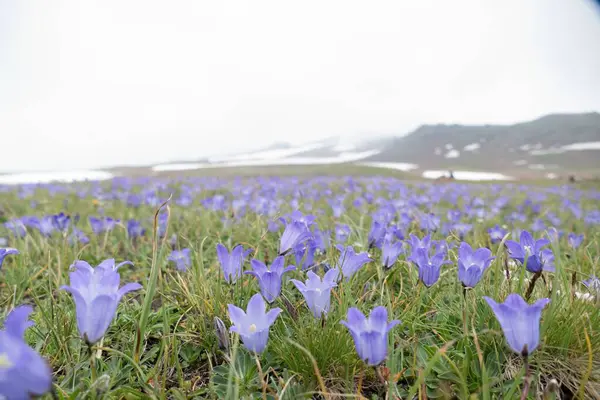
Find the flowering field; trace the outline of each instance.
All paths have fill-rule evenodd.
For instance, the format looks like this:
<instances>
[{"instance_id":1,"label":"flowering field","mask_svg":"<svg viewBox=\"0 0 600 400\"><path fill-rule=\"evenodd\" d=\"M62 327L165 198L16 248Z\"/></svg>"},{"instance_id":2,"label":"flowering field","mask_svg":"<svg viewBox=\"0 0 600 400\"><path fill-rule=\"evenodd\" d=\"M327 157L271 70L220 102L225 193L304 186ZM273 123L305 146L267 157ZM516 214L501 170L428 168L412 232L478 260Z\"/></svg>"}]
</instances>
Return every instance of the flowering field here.
<instances>
[{"instance_id":1,"label":"flowering field","mask_svg":"<svg viewBox=\"0 0 600 400\"><path fill-rule=\"evenodd\" d=\"M438 399L600 398L600 281L593 274L600 275L600 191L563 186L537 187L516 184L404 183L393 178L363 177L116 179L110 182L61 185L0 187L1 221L0 242L0 293L2 329L0 333L0 395L13 400L40 394L60 399L190 399L195 398L236 399L365 398Z\"/></svg>"}]
</instances>

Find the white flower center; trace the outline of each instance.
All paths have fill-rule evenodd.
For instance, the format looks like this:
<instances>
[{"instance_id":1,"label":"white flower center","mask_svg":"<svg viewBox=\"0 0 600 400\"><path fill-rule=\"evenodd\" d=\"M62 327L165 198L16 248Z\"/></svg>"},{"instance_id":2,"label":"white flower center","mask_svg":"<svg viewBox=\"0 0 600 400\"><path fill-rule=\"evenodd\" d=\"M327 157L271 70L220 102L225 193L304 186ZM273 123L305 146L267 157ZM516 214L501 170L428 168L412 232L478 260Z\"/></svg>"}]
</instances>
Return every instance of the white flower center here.
<instances>
[{"instance_id":1,"label":"white flower center","mask_svg":"<svg viewBox=\"0 0 600 400\"><path fill-rule=\"evenodd\" d=\"M250 333L252 333L256 332L257 328L258 327L254 324L251 324L249 328Z\"/></svg>"}]
</instances>

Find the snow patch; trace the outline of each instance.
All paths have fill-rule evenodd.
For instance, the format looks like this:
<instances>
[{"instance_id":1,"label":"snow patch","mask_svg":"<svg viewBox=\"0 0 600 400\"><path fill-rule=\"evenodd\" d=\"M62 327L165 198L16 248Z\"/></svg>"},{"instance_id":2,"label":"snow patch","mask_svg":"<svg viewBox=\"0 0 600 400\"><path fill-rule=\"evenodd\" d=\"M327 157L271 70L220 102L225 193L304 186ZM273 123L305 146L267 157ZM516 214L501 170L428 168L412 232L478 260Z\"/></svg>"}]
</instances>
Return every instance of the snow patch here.
<instances>
[{"instance_id":1,"label":"snow patch","mask_svg":"<svg viewBox=\"0 0 600 400\"><path fill-rule=\"evenodd\" d=\"M516 160L518 161L514 161L513 164L519 166L528 164L527 163L527 161L525 160Z\"/></svg>"},{"instance_id":2,"label":"snow patch","mask_svg":"<svg viewBox=\"0 0 600 400\"><path fill-rule=\"evenodd\" d=\"M356 149L356 145L351 143L339 143L332 148L332 151L337 152L348 152Z\"/></svg>"},{"instance_id":3,"label":"snow patch","mask_svg":"<svg viewBox=\"0 0 600 400\"><path fill-rule=\"evenodd\" d=\"M481 147L480 143L472 143L467 145L462 149L465 151L473 151L477 150Z\"/></svg>"},{"instance_id":4,"label":"snow patch","mask_svg":"<svg viewBox=\"0 0 600 400\"><path fill-rule=\"evenodd\" d=\"M447 150L451 150L453 147L453 145L449 143L445 145L445 147Z\"/></svg>"},{"instance_id":5,"label":"snow patch","mask_svg":"<svg viewBox=\"0 0 600 400\"><path fill-rule=\"evenodd\" d=\"M273 166L277 165L281 166L292 165L310 165L333 164L352 162L358 161L378 154L381 150L372 150L361 152L343 152L334 157L292 157L268 159L238 160L223 162L200 164L163 164L152 167L152 171L169 171L182 170L201 169L216 168L239 167L262 166Z\"/></svg>"},{"instance_id":6,"label":"snow patch","mask_svg":"<svg viewBox=\"0 0 600 400\"><path fill-rule=\"evenodd\" d=\"M166 171L175 171L192 170L201 168L206 164L192 163L182 163L178 164L163 164L157 165L152 167L152 170L157 172Z\"/></svg>"},{"instance_id":7,"label":"snow patch","mask_svg":"<svg viewBox=\"0 0 600 400\"><path fill-rule=\"evenodd\" d=\"M546 178L551 179L557 179L558 177L558 175L554 173L548 173L546 176Z\"/></svg>"},{"instance_id":8,"label":"snow patch","mask_svg":"<svg viewBox=\"0 0 600 400\"><path fill-rule=\"evenodd\" d=\"M283 149L274 149L228 156L217 156L209 158L210 163L235 161L250 160L268 160L279 159L292 156L293 155L322 148L328 146L324 143L315 143L298 147Z\"/></svg>"},{"instance_id":9,"label":"snow patch","mask_svg":"<svg viewBox=\"0 0 600 400\"><path fill-rule=\"evenodd\" d=\"M460 156L460 152L454 148L446 153L444 157L447 158L457 158Z\"/></svg>"},{"instance_id":10,"label":"snow patch","mask_svg":"<svg viewBox=\"0 0 600 400\"><path fill-rule=\"evenodd\" d=\"M393 169L403 171L408 171L413 170L418 168L418 165L409 163L384 162L362 162L358 165L380 168Z\"/></svg>"},{"instance_id":11,"label":"snow patch","mask_svg":"<svg viewBox=\"0 0 600 400\"><path fill-rule=\"evenodd\" d=\"M437 155L441 155L442 153L442 149L440 147L436 147L434 150L434 154Z\"/></svg>"},{"instance_id":12,"label":"snow patch","mask_svg":"<svg viewBox=\"0 0 600 400\"><path fill-rule=\"evenodd\" d=\"M565 150L568 151L572 151L593 150L600 150L600 142L581 142L579 143L575 143L561 147Z\"/></svg>"},{"instance_id":13,"label":"snow patch","mask_svg":"<svg viewBox=\"0 0 600 400\"><path fill-rule=\"evenodd\" d=\"M56 182L96 181L112 179L114 175L106 171L84 170L76 170L72 171L43 172L35 173L19 173L3 175L0 175L0 184L32 184Z\"/></svg>"},{"instance_id":14,"label":"snow patch","mask_svg":"<svg viewBox=\"0 0 600 400\"><path fill-rule=\"evenodd\" d=\"M513 180L514 178L498 173L488 172L466 171L453 171L454 179L463 180L475 181L492 180ZM422 177L429 179L435 179L447 176L447 171L437 170L428 170L423 172Z\"/></svg>"}]
</instances>

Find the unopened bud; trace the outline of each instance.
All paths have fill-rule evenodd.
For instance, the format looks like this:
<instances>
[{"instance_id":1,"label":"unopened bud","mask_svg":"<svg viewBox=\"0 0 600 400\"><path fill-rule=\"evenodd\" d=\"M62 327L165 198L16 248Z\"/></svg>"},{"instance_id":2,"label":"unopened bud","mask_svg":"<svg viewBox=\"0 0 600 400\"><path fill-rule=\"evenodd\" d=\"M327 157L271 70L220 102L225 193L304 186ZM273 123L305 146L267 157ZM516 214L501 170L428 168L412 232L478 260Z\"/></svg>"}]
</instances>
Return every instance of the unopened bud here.
<instances>
[{"instance_id":1,"label":"unopened bud","mask_svg":"<svg viewBox=\"0 0 600 400\"><path fill-rule=\"evenodd\" d=\"M222 350L229 351L229 335L226 327L223 321L220 318L216 317L214 319L214 326L219 344L219 346Z\"/></svg>"}]
</instances>

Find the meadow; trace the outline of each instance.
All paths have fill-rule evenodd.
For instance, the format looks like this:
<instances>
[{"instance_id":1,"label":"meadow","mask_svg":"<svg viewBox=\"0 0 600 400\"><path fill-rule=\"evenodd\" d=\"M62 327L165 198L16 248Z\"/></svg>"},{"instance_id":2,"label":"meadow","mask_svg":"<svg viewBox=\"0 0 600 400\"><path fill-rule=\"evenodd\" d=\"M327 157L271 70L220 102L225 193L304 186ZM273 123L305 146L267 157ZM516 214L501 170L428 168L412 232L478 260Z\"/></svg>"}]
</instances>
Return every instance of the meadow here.
<instances>
[{"instance_id":1,"label":"meadow","mask_svg":"<svg viewBox=\"0 0 600 400\"><path fill-rule=\"evenodd\" d=\"M6 239L0 250L0 322L0 393L10 400L36 395L59 399L336 399L340 398L433 399L600 399L600 279L600 191L590 186L403 181L389 176L317 176L213 177L116 178L111 181L0 187L1 237Z\"/></svg>"}]
</instances>

